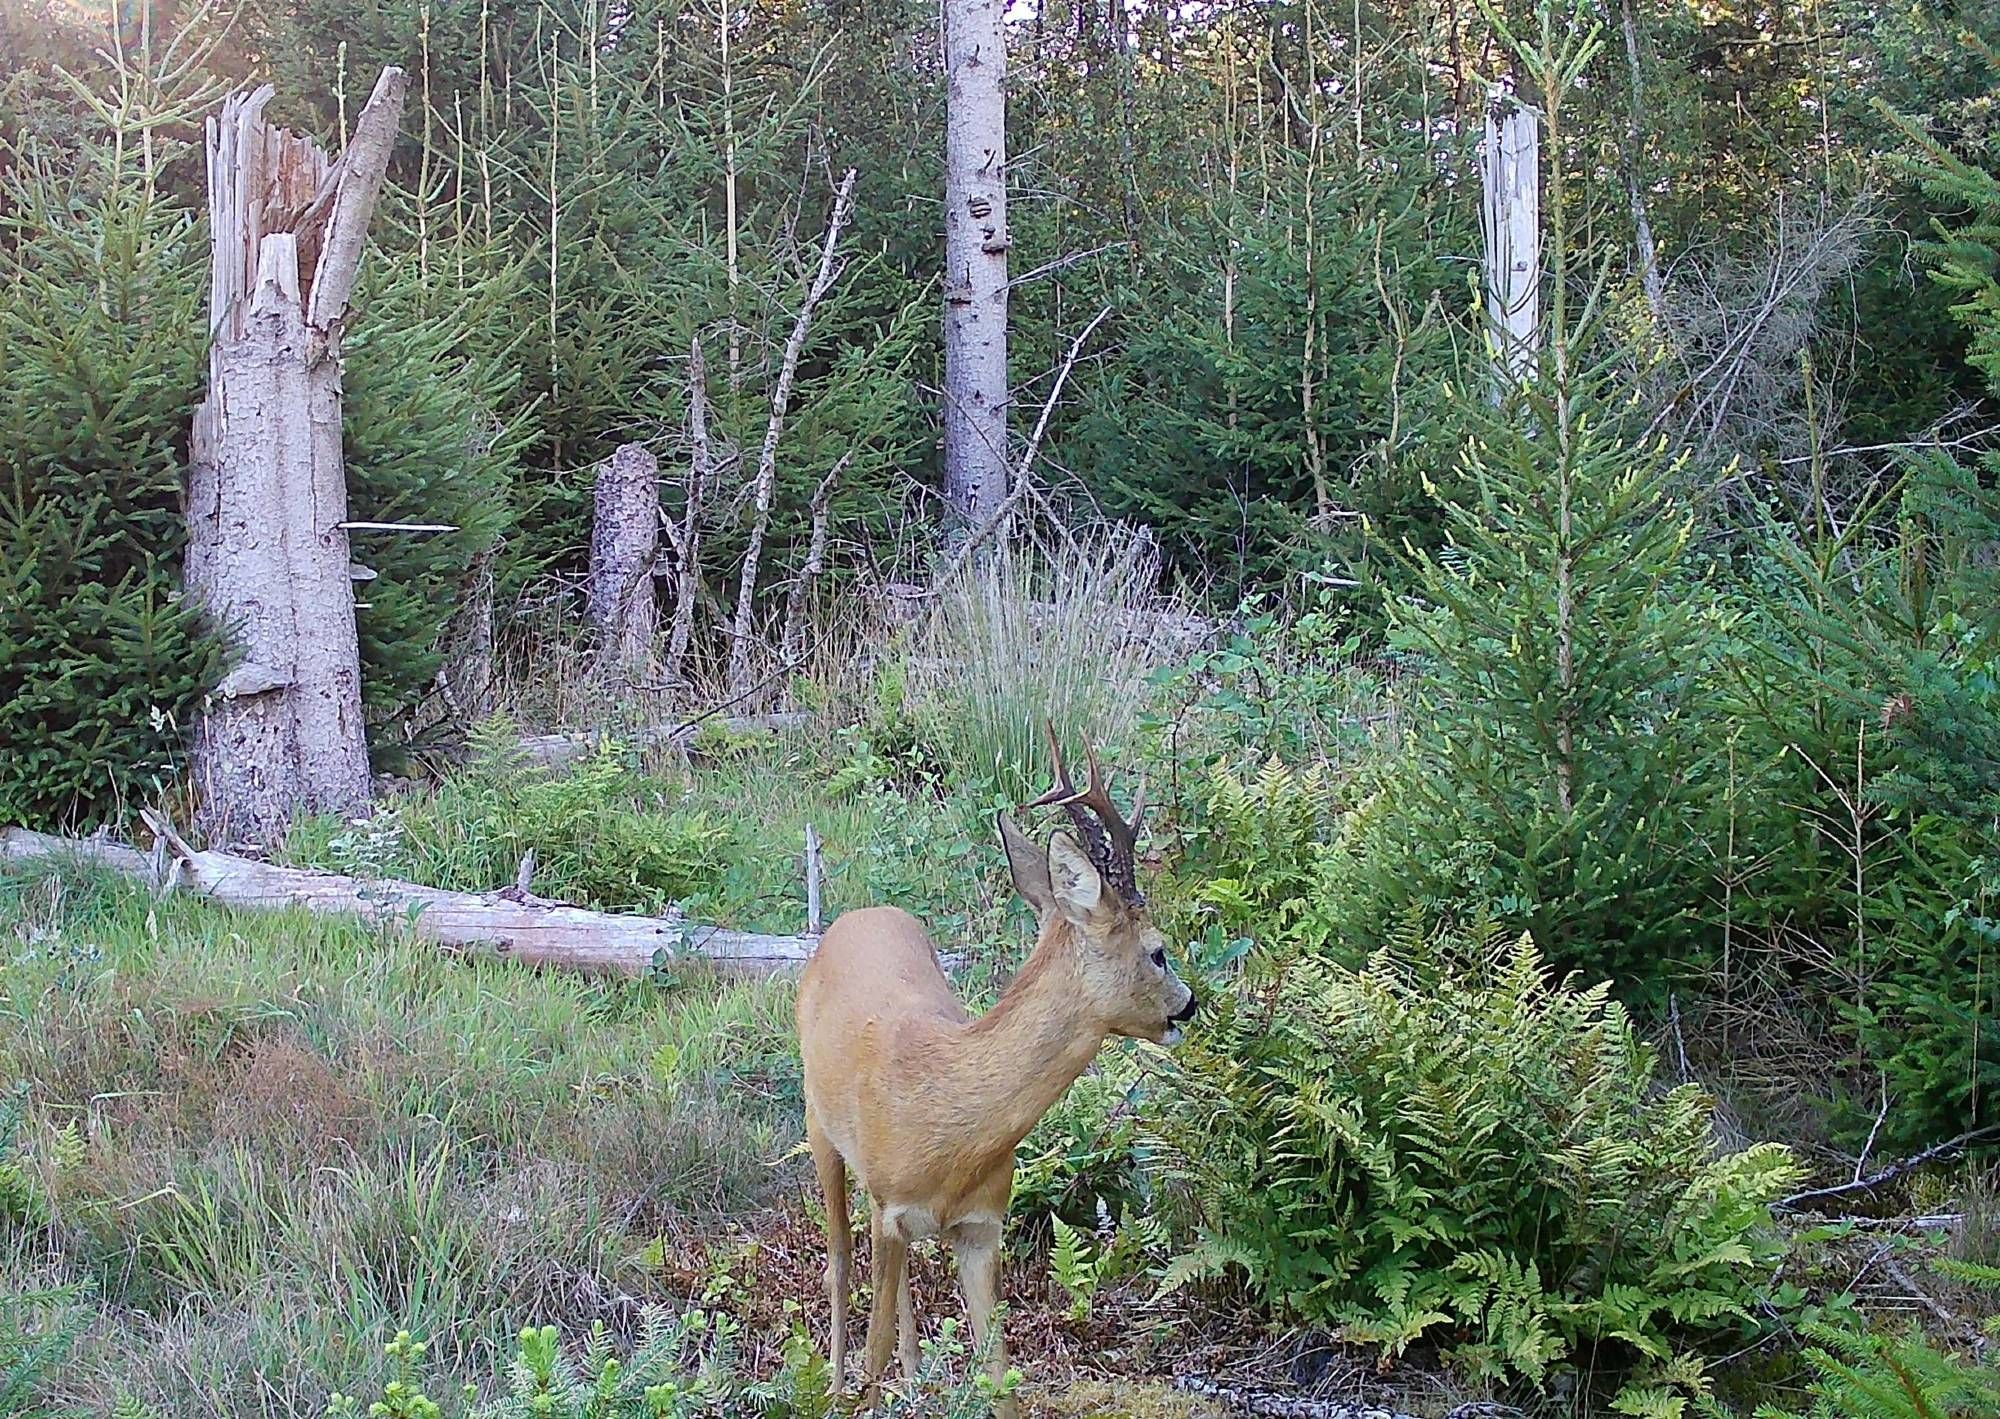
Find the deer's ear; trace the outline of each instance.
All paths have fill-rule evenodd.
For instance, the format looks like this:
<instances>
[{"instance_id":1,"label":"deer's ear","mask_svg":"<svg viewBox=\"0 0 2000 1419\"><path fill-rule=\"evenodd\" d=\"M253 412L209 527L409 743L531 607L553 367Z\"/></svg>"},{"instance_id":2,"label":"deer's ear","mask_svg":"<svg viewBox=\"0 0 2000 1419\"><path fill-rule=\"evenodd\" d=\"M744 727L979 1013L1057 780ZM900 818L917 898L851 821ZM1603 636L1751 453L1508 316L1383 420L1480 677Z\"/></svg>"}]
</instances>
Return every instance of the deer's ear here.
<instances>
[{"instance_id":1,"label":"deer's ear","mask_svg":"<svg viewBox=\"0 0 2000 1419\"><path fill-rule=\"evenodd\" d=\"M1104 884L1097 869L1081 846L1069 834L1059 831L1053 835L1047 859L1055 902L1066 918L1081 925L1098 914L1103 907Z\"/></svg>"},{"instance_id":2,"label":"deer's ear","mask_svg":"<svg viewBox=\"0 0 2000 1419\"><path fill-rule=\"evenodd\" d=\"M1008 862L1015 890L1040 916L1055 907L1055 897L1048 858L1011 820L1005 813L997 813L996 821Z\"/></svg>"}]
</instances>

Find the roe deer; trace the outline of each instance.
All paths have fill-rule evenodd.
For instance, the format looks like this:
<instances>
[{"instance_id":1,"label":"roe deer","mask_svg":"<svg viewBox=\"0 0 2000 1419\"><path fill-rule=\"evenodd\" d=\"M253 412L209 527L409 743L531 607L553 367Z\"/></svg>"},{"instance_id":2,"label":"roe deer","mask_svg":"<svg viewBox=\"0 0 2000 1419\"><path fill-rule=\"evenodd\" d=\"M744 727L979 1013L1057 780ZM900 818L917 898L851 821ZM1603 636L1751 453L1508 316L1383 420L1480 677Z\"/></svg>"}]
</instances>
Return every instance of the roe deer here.
<instances>
[{"instance_id":1,"label":"roe deer","mask_svg":"<svg viewBox=\"0 0 2000 1419\"><path fill-rule=\"evenodd\" d=\"M796 1010L804 1069L807 1139L826 1202L833 1384L842 1384L852 1243L847 1179L850 1168L869 1197L874 1288L862 1373L869 1398L875 1396L893 1350L911 1375L919 1352L906 1263L911 1242L939 1234L952 1245L972 1333L996 1381L1006 1373L1004 1343L990 1324L998 1287L999 1252L1018 1144L1114 1034L1172 1046L1197 1007L1193 993L1171 968L1134 877L1134 853L1145 797L1142 783L1128 824L1113 805L1093 750L1087 789L1072 787L1051 727L1056 787L1027 807L1061 806L1075 831L1056 831L1045 854L1003 813L995 816L1015 888L1037 913L1040 928L1033 951L997 1004L977 1020L968 1015L941 972L933 943L917 919L896 908L876 907L847 912L828 929L803 974ZM1004 1419L1019 1413L1010 1397L998 1405Z\"/></svg>"}]
</instances>

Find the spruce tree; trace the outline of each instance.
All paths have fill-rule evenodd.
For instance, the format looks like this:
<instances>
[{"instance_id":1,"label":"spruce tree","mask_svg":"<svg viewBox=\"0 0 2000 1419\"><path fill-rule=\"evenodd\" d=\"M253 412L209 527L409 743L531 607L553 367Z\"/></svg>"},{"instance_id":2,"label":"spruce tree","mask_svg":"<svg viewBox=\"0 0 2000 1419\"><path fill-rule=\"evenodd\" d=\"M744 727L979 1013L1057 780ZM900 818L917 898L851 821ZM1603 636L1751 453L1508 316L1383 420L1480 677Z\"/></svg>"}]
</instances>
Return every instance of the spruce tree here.
<instances>
[{"instance_id":1,"label":"spruce tree","mask_svg":"<svg viewBox=\"0 0 2000 1419\"><path fill-rule=\"evenodd\" d=\"M189 416L200 385L204 245L192 219L158 197L148 176L120 164L59 170L29 157L7 180L0 243L0 821L87 828L172 779L180 736L222 669L222 647L176 589L183 532L179 503Z\"/></svg>"},{"instance_id":2,"label":"spruce tree","mask_svg":"<svg viewBox=\"0 0 2000 1419\"><path fill-rule=\"evenodd\" d=\"M1693 521L1673 494L1677 461L1660 438L1633 427L1635 406L1622 390L1624 352L1601 338L1606 265L1577 281L1561 161L1547 172L1548 326L1538 369L1493 407L1461 387L1471 429L1440 500L1445 539L1434 552L1405 546L1414 586L1390 604L1393 643L1425 658L1408 756L1352 833L1379 836L1351 865L1368 919L1386 922L1409 898L1485 901L1511 926L1526 928L1561 963L1658 982L1661 960L1685 953L1707 891L1709 818L1720 738L1709 714L1707 670L1724 626L1689 557ZM1541 46L1520 51L1543 103L1545 153L1562 154L1562 100L1589 58L1594 37L1581 25L1552 40L1546 5ZM1590 297L1574 314L1578 288Z\"/></svg>"}]
</instances>

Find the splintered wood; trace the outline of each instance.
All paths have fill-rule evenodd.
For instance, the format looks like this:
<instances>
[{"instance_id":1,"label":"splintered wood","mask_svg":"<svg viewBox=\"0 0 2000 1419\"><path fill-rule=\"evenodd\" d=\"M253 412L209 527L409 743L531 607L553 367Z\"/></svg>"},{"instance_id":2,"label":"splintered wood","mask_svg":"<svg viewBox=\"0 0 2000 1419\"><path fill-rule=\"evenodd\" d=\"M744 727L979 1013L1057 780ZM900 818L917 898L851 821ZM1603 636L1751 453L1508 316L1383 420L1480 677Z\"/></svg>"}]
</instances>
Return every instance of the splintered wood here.
<instances>
[{"instance_id":1,"label":"splintered wood","mask_svg":"<svg viewBox=\"0 0 2000 1419\"><path fill-rule=\"evenodd\" d=\"M342 371L340 336L372 213L393 145L406 86L401 70L384 69L346 150L333 162L311 140L265 121L271 86L231 97L207 125L207 174L211 216L210 387L192 422L186 586L232 634L237 661L196 726L193 760L201 826L213 840L275 841L298 812L365 813L370 796L341 441Z\"/></svg>"}]
</instances>

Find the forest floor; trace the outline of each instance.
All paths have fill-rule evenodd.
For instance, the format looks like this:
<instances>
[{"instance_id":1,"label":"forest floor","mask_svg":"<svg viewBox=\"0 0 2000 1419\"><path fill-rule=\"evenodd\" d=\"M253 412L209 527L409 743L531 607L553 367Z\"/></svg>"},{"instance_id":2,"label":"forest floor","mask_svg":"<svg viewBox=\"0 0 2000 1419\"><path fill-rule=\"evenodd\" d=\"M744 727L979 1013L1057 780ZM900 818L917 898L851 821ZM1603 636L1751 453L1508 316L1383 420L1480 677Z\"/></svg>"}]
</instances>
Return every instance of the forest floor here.
<instances>
[{"instance_id":1,"label":"forest floor","mask_svg":"<svg viewBox=\"0 0 2000 1419\"><path fill-rule=\"evenodd\" d=\"M447 958L401 931L295 914L247 914L60 866L0 876L0 1066L21 1092L0 1145L0 1268L14 1288L46 1292L40 1328L74 1331L74 1351L48 1382L57 1401L91 1413L242 1416L322 1414L331 1391L374 1395L396 1372L382 1342L402 1329L428 1341L427 1370L452 1394L468 1383L492 1394L524 1323L631 1337L649 1303L732 1316L743 1371L771 1375L796 1330L824 1343L823 1245L800 1139L801 1094L787 982L733 982L671 970L630 983ZM629 908L685 899L696 916L763 931L800 929L799 837L810 820L826 843L828 915L872 899L906 903L965 958L961 986L976 1005L990 1000L1031 935L985 832L987 805L888 790L838 753L784 744L712 748L702 765L633 776L604 758L549 777L475 772L398 801L365 827L308 823L293 841L294 858L469 888L504 884L525 841L540 845L537 890ZM1340 1403L1434 1417L1498 1395L1459 1388L1416 1361L1382 1374L1363 1353L1271 1331L1225 1300L1156 1302L1144 1277L1075 1297L1051 1278L1045 1240L1017 1218L1007 1276L1007 1330L1030 1414L1164 1416L1228 1413L1185 1382L1311 1397L1322 1407L1261 1412L1341 1416ZM915 1267L920 1323L932 1338L958 1309L946 1257L921 1247ZM1589 1412L1580 1395L1535 1406L1551 1413ZM1025 1154L1069 1145L1030 1137Z\"/></svg>"}]
</instances>

